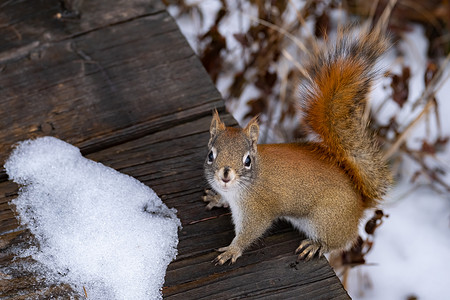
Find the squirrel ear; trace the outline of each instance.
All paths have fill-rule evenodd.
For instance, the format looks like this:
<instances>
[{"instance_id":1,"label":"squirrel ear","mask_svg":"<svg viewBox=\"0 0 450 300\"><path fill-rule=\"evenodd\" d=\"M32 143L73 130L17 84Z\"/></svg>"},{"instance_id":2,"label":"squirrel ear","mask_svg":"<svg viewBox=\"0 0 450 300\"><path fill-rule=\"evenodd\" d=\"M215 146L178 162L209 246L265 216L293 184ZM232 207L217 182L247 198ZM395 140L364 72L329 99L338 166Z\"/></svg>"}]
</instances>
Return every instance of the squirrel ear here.
<instances>
[{"instance_id":1,"label":"squirrel ear","mask_svg":"<svg viewBox=\"0 0 450 300\"><path fill-rule=\"evenodd\" d=\"M259 131L258 118L260 116L256 116L252 118L244 129L244 131L250 139L252 143L253 150L256 152L258 139L259 135Z\"/></svg>"},{"instance_id":2,"label":"squirrel ear","mask_svg":"<svg viewBox=\"0 0 450 300\"><path fill-rule=\"evenodd\" d=\"M211 146L211 143L214 137L221 131L225 130L226 126L225 125L220 119L219 115L216 109L215 109L213 113L213 116L210 127L210 137L209 146Z\"/></svg>"}]
</instances>

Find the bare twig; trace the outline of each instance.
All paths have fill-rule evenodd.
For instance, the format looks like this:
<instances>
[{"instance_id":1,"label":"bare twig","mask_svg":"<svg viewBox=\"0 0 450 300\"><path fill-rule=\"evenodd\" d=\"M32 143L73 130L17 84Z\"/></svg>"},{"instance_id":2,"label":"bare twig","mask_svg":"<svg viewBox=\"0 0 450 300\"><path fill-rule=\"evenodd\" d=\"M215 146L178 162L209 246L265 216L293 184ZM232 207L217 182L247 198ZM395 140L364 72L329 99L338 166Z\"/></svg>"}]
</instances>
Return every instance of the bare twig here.
<instances>
[{"instance_id":1,"label":"bare twig","mask_svg":"<svg viewBox=\"0 0 450 300\"><path fill-rule=\"evenodd\" d=\"M294 4L292 0L289 0L289 3L295 10L297 18L297 19L302 27L303 28L305 28L305 30L309 38L310 38L311 44L313 48L314 53L316 53L319 51L319 47L316 39L311 31L306 24L306 22L304 18L300 12L296 9Z\"/></svg>"},{"instance_id":2,"label":"bare twig","mask_svg":"<svg viewBox=\"0 0 450 300\"><path fill-rule=\"evenodd\" d=\"M243 14L253 21L270 28L282 34L296 44L299 48L300 49L309 55L311 54L308 48L304 45L302 41L301 41L286 30L283 28L271 23L256 17L247 14Z\"/></svg>"},{"instance_id":3,"label":"bare twig","mask_svg":"<svg viewBox=\"0 0 450 300\"><path fill-rule=\"evenodd\" d=\"M378 27L379 25L379 30L383 31L384 33L387 29L388 23L393 9L397 2L397 0L390 0L388 4L384 10L376 26Z\"/></svg>"},{"instance_id":4,"label":"bare twig","mask_svg":"<svg viewBox=\"0 0 450 300\"><path fill-rule=\"evenodd\" d=\"M309 76L305 68L295 59L292 56L289 52L284 49L282 49L282 53L284 57L290 61L298 70L305 78L309 78Z\"/></svg>"},{"instance_id":5,"label":"bare twig","mask_svg":"<svg viewBox=\"0 0 450 300\"><path fill-rule=\"evenodd\" d=\"M387 160L395 153L396 153L399 148L404 142L415 126L420 121L423 116L427 114L429 110L434 103L433 101L428 101L427 103L418 116L412 121L406 127L385 154L383 159Z\"/></svg>"},{"instance_id":6,"label":"bare twig","mask_svg":"<svg viewBox=\"0 0 450 300\"><path fill-rule=\"evenodd\" d=\"M412 121L408 124L394 143L386 153L384 157L388 159L396 152L403 143L412 130L424 116L428 113L430 108L435 105L434 98L437 90L443 86L443 82L444 82L450 77L446 77L439 85L437 89L436 86L450 59L450 53L448 54L443 64L436 73L434 77L430 82L421 96L413 105L414 108L418 103L421 103L424 99L428 99L426 104L418 116Z\"/></svg>"}]
</instances>

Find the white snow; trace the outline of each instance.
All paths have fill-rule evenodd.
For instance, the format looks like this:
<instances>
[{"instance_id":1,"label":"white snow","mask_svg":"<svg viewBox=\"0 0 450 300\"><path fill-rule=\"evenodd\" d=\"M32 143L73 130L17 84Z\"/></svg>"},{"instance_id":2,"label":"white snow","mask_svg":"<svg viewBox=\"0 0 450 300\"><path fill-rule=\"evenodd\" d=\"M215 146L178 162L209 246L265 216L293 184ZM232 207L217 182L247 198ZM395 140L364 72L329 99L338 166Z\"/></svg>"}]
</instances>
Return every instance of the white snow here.
<instances>
[{"instance_id":1,"label":"white snow","mask_svg":"<svg viewBox=\"0 0 450 300\"><path fill-rule=\"evenodd\" d=\"M415 296L419 299L444 299L450 292L450 285L448 274L450 250L449 225L450 201L426 189L420 189L410 193L412 186L407 182L403 182L396 187L392 198L399 198L401 194L408 193L408 197L403 197L396 202L391 202L385 206L384 211L389 216L377 230L374 246L366 258L368 265L359 267L352 270L348 283L348 292L353 299L406 299L410 296Z\"/></svg>"},{"instance_id":2,"label":"white snow","mask_svg":"<svg viewBox=\"0 0 450 300\"><path fill-rule=\"evenodd\" d=\"M167 207L151 189L135 179L82 156L78 148L52 137L45 137L19 143L7 161L5 167L10 178L21 185L19 196L12 202L17 208L21 224L29 228L39 243L39 247L29 249L18 255L32 257L44 266L45 273L41 275L51 281L69 283L76 292L83 296L85 288L88 299L162 299L161 291L167 266L176 257L178 240L177 233L180 222L176 216L176 211Z\"/></svg>"}]
</instances>

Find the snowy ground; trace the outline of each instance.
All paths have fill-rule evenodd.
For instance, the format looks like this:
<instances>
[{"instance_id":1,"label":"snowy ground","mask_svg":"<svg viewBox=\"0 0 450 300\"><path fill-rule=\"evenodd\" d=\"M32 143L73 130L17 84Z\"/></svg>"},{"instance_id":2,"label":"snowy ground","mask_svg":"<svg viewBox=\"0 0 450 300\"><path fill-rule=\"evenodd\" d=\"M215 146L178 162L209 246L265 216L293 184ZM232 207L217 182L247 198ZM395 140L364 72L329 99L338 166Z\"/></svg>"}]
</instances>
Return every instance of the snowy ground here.
<instances>
[{"instance_id":1,"label":"snowy ground","mask_svg":"<svg viewBox=\"0 0 450 300\"><path fill-rule=\"evenodd\" d=\"M366 258L367 266L358 267L353 269L349 278L348 292L353 299L406 299L410 296L415 296L419 299L445 299L450 293L450 284L448 275L450 251L450 237L449 233L450 221L450 200L432 192L428 189L419 189L411 192L412 185L406 182L399 184L391 194L391 201L385 206L384 212L390 215L377 230L374 246ZM405 197L401 197L405 193L409 194Z\"/></svg>"},{"instance_id":2,"label":"snowy ground","mask_svg":"<svg viewBox=\"0 0 450 300\"><path fill-rule=\"evenodd\" d=\"M68 283L78 295L87 295L87 299L162 299L161 291L168 264L174 259L177 252L179 222L175 210L167 208L151 189L137 180L103 165L82 157L78 148L52 137L45 137L20 143L5 163L5 168L10 178L21 186L18 197L13 201L23 225L30 229L39 244L39 248L15 249L14 255L24 257L31 256L38 262L24 267L35 271L46 280L48 285L59 283ZM14 271L14 267L0 268L0 272L6 274Z\"/></svg>"},{"instance_id":3,"label":"snowy ground","mask_svg":"<svg viewBox=\"0 0 450 300\"><path fill-rule=\"evenodd\" d=\"M366 257L367 265L352 269L348 281L348 291L353 299L406 299L411 296L415 296L419 299L442 299L450 296L450 280L448 276L450 252L450 195L436 192L426 186L420 187L421 181L412 184L408 181L419 167L413 162L405 160L400 167L402 176L386 200L383 208L388 217L375 233L374 247ZM406 37L406 42L401 46L405 49L407 65L411 65L410 102L418 98L423 89L426 43L420 27L416 27L414 31ZM191 22L189 18L178 19L179 25L192 47L196 49L196 36L213 23L210 18L219 7L218 1L201 1L201 9L206 12L203 26ZM450 79L448 79L437 94L443 136L450 136L450 119L447 115L450 110ZM420 147L420 140L425 138L432 142L437 136L436 130L427 133L424 118L414 129L408 140L409 145ZM446 152L438 154L434 161L447 172L446 182L450 184L450 147L447 147ZM421 107L413 111L412 106L409 112L407 108L399 118L404 126L416 117ZM243 121L242 117L245 113L245 104L241 103L231 112L241 125ZM401 66L392 62L396 59L390 54L380 63L386 67L397 69ZM239 26L234 25L221 31L227 38L239 32ZM389 116L397 112L397 107L387 106L382 114L386 121ZM385 93L379 84L373 95L380 99L385 98L381 95ZM227 87L224 80L218 83L219 92ZM450 72L447 66L447 72L442 78L446 78ZM172 8L170 12L175 15L177 10ZM249 26L245 23L240 26Z\"/></svg>"}]
</instances>

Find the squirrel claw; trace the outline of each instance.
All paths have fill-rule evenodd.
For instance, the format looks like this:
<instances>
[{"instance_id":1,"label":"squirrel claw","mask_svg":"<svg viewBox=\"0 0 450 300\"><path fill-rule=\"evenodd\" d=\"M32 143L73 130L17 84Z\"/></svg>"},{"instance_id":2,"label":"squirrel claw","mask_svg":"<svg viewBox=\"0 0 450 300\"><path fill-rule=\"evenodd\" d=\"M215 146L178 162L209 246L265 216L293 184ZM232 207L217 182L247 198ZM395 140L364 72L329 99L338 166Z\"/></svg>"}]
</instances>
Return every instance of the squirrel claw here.
<instances>
[{"instance_id":1,"label":"squirrel claw","mask_svg":"<svg viewBox=\"0 0 450 300\"><path fill-rule=\"evenodd\" d=\"M323 254L323 248L321 244L317 242L308 239L304 239L301 243L297 249L296 249L295 253L298 254L298 260L301 260L308 261L313 258L317 253L320 258Z\"/></svg>"},{"instance_id":2,"label":"squirrel claw","mask_svg":"<svg viewBox=\"0 0 450 300\"><path fill-rule=\"evenodd\" d=\"M242 251L235 247L229 246L225 247L223 247L218 249L219 252L223 252L223 253L217 256L213 261L216 265L222 265L229 260L231 265L232 264L242 255Z\"/></svg>"}]
</instances>

